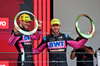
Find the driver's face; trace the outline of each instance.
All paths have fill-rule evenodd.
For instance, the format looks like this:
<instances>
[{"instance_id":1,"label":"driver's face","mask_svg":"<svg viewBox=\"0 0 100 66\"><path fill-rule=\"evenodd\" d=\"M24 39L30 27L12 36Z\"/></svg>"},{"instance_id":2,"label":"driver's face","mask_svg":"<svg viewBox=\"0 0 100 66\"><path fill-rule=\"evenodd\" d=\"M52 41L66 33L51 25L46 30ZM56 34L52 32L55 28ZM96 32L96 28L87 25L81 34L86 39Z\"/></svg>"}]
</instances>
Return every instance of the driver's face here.
<instances>
[{"instance_id":1,"label":"driver's face","mask_svg":"<svg viewBox=\"0 0 100 66\"><path fill-rule=\"evenodd\" d=\"M22 27L26 29L28 29L28 28L30 24L30 22L28 22L22 21Z\"/></svg>"},{"instance_id":2,"label":"driver's face","mask_svg":"<svg viewBox=\"0 0 100 66\"><path fill-rule=\"evenodd\" d=\"M58 33L61 26L62 25L55 24L53 25L51 25L52 32L56 34L57 33Z\"/></svg>"}]
</instances>

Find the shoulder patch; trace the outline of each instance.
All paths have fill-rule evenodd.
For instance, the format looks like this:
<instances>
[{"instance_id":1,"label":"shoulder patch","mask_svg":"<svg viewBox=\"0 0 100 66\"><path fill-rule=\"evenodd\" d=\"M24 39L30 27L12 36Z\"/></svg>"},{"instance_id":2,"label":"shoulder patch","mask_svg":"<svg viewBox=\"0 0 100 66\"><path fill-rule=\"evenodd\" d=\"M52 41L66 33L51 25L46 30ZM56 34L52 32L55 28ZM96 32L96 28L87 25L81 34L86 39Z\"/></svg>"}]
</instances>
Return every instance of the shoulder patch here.
<instances>
[{"instance_id":1,"label":"shoulder patch","mask_svg":"<svg viewBox=\"0 0 100 66\"><path fill-rule=\"evenodd\" d=\"M43 38L44 42L46 40L46 36L44 36Z\"/></svg>"},{"instance_id":2,"label":"shoulder patch","mask_svg":"<svg viewBox=\"0 0 100 66\"><path fill-rule=\"evenodd\" d=\"M68 35L64 34L67 39L69 35L67 34Z\"/></svg>"},{"instance_id":3,"label":"shoulder patch","mask_svg":"<svg viewBox=\"0 0 100 66\"><path fill-rule=\"evenodd\" d=\"M9 40L10 41L12 37L10 37Z\"/></svg>"}]
</instances>

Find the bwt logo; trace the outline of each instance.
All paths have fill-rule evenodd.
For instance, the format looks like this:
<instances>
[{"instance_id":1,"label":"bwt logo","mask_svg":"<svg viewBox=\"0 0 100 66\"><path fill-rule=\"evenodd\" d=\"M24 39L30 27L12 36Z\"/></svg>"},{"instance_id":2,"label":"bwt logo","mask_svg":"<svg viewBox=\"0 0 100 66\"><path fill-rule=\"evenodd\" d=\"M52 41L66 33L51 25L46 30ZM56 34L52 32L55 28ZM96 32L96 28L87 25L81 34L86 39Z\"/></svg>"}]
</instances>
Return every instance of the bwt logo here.
<instances>
[{"instance_id":1,"label":"bwt logo","mask_svg":"<svg viewBox=\"0 0 100 66\"><path fill-rule=\"evenodd\" d=\"M57 47L64 47L64 41L57 41L55 42L49 42L49 46L50 48Z\"/></svg>"},{"instance_id":2,"label":"bwt logo","mask_svg":"<svg viewBox=\"0 0 100 66\"><path fill-rule=\"evenodd\" d=\"M0 26L6 26L6 22L4 21L0 21Z\"/></svg>"},{"instance_id":3,"label":"bwt logo","mask_svg":"<svg viewBox=\"0 0 100 66\"><path fill-rule=\"evenodd\" d=\"M9 29L9 18L0 18L0 29Z\"/></svg>"},{"instance_id":4,"label":"bwt logo","mask_svg":"<svg viewBox=\"0 0 100 66\"><path fill-rule=\"evenodd\" d=\"M24 37L24 41L26 41L30 40L30 36L22 36Z\"/></svg>"}]
</instances>

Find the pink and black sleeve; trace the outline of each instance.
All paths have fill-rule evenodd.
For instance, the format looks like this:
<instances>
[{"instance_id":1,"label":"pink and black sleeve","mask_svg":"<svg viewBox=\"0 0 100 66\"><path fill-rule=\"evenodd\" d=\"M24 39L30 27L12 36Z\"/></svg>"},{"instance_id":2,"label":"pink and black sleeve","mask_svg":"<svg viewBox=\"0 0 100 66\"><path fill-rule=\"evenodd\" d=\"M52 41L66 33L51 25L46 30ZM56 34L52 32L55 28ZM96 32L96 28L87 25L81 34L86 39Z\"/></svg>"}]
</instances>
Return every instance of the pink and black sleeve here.
<instances>
[{"instance_id":1,"label":"pink and black sleeve","mask_svg":"<svg viewBox=\"0 0 100 66\"><path fill-rule=\"evenodd\" d=\"M71 38L71 36L70 38L68 34L66 35L65 33L65 36L67 40L67 44L72 47L76 49L78 49L82 47L87 41L87 39L84 39L84 38L79 41L76 41Z\"/></svg>"},{"instance_id":2,"label":"pink and black sleeve","mask_svg":"<svg viewBox=\"0 0 100 66\"><path fill-rule=\"evenodd\" d=\"M16 36L14 33L14 32L13 30L11 37L9 39L8 44L11 46L15 45L15 44L20 38L20 36Z\"/></svg>"},{"instance_id":3,"label":"pink and black sleeve","mask_svg":"<svg viewBox=\"0 0 100 66\"><path fill-rule=\"evenodd\" d=\"M37 30L36 34L30 35L31 39L34 40L39 40L41 35L41 30Z\"/></svg>"},{"instance_id":4,"label":"pink and black sleeve","mask_svg":"<svg viewBox=\"0 0 100 66\"><path fill-rule=\"evenodd\" d=\"M87 39L82 39L79 41L73 41L75 40L71 41L69 41L71 40L67 41L68 45L76 49L78 49L82 47L87 41Z\"/></svg>"},{"instance_id":5,"label":"pink and black sleeve","mask_svg":"<svg viewBox=\"0 0 100 66\"><path fill-rule=\"evenodd\" d=\"M43 51L46 47L46 41L44 40L47 40L43 38L43 39L37 48L33 48L33 54L38 54Z\"/></svg>"}]
</instances>

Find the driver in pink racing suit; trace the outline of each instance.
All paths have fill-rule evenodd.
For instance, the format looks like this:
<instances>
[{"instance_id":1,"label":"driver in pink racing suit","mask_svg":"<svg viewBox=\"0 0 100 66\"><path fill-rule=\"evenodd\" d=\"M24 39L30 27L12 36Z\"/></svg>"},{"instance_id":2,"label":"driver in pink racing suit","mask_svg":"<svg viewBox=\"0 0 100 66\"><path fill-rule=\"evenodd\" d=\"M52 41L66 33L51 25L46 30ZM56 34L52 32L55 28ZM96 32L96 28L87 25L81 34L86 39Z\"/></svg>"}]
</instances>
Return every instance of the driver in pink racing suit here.
<instances>
[{"instance_id":1,"label":"driver in pink racing suit","mask_svg":"<svg viewBox=\"0 0 100 66\"><path fill-rule=\"evenodd\" d=\"M87 39L83 38L83 39L77 42L78 41L74 41L71 37L69 37L68 33L67 35L59 32L60 26L61 28L60 21L57 19L52 19L51 22L51 26L50 27L52 30L51 34L44 36L43 39L39 45L36 49L33 49L33 54L38 54L44 50L46 47L49 53L49 66L67 66L66 53L66 49L68 45L72 47L77 49L82 47L87 41Z\"/></svg>"},{"instance_id":2,"label":"driver in pink racing suit","mask_svg":"<svg viewBox=\"0 0 100 66\"><path fill-rule=\"evenodd\" d=\"M17 61L17 66L34 66L33 57L33 53L32 55L33 51L32 50L33 46L31 45L33 45L32 40L39 40L41 35L41 26L42 22L40 21L38 21L38 28L36 34L34 34L27 36L29 35L24 35L18 31L19 28L25 31L28 31L28 26L31 24L29 23L33 20L31 20L29 15L27 14L22 14L19 19L20 22L19 27L14 27L14 28L11 33L11 36L9 40L9 45L11 46L15 46L17 49L19 53L17 54L19 55Z\"/></svg>"}]
</instances>

